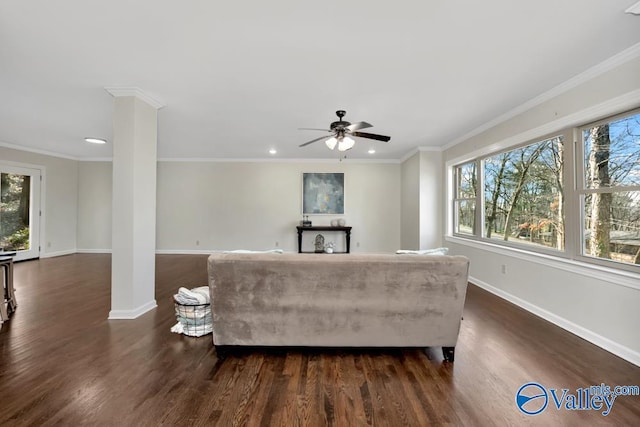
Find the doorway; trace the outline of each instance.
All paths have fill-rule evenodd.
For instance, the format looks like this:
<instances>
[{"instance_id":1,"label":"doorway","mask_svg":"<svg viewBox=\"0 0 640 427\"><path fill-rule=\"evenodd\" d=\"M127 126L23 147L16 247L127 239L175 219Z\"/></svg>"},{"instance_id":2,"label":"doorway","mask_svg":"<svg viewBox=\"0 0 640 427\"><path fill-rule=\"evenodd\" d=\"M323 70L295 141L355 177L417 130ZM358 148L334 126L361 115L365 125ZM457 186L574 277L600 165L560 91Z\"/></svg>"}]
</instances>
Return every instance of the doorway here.
<instances>
[{"instance_id":1,"label":"doorway","mask_svg":"<svg viewBox=\"0 0 640 427\"><path fill-rule=\"evenodd\" d=\"M16 251L15 261L37 258L40 256L40 224L41 212L40 208L41 170L37 169L0 164L0 247L6 251Z\"/></svg>"}]
</instances>

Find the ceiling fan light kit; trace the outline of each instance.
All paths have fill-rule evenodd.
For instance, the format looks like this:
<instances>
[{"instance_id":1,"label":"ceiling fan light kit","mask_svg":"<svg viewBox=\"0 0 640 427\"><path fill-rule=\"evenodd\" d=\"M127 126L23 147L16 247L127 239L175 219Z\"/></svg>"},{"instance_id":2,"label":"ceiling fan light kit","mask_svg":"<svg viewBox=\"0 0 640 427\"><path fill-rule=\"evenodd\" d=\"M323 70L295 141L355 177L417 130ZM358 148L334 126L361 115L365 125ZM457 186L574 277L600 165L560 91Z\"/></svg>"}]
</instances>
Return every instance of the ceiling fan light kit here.
<instances>
[{"instance_id":1,"label":"ceiling fan light kit","mask_svg":"<svg viewBox=\"0 0 640 427\"><path fill-rule=\"evenodd\" d=\"M304 130L318 130L330 132L332 135L325 141L326 136L320 137L307 142L300 145L300 147L304 147L320 140L324 140L325 144L330 150L334 150L337 145L338 151L343 152L352 149L355 145L355 140L350 136L372 139L379 141L388 142L391 138L387 136L362 132L356 132L360 129L372 127L372 125L366 122L361 122L351 123L342 119L346 115L346 111L342 110L337 110L336 114L340 120L331 123L330 129L300 128Z\"/></svg>"},{"instance_id":2,"label":"ceiling fan light kit","mask_svg":"<svg viewBox=\"0 0 640 427\"><path fill-rule=\"evenodd\" d=\"M355 143L355 140L347 136L345 136L340 140L338 142L338 150L341 151L345 151L349 150L354 147Z\"/></svg>"},{"instance_id":3,"label":"ceiling fan light kit","mask_svg":"<svg viewBox=\"0 0 640 427\"><path fill-rule=\"evenodd\" d=\"M347 136L339 136L338 138L332 137L325 141L326 146L331 150L333 150L337 147L339 151L345 151L349 150L355 146L355 140Z\"/></svg>"},{"instance_id":4,"label":"ceiling fan light kit","mask_svg":"<svg viewBox=\"0 0 640 427\"><path fill-rule=\"evenodd\" d=\"M338 142L336 138L335 137L331 137L325 141L326 146L331 150L334 150L337 143Z\"/></svg>"}]
</instances>

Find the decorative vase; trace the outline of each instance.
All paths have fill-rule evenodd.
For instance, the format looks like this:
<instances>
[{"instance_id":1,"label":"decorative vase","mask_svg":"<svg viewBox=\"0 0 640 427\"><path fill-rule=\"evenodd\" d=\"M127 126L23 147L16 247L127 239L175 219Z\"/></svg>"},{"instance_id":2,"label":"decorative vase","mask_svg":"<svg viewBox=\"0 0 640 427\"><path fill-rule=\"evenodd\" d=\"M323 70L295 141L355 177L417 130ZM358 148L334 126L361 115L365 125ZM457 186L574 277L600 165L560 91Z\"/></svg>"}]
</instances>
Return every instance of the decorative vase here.
<instances>
[{"instance_id":1,"label":"decorative vase","mask_svg":"<svg viewBox=\"0 0 640 427\"><path fill-rule=\"evenodd\" d=\"M339 226L344 227L346 223L346 221L345 220L341 218L341 219L338 220L338 224Z\"/></svg>"},{"instance_id":2,"label":"decorative vase","mask_svg":"<svg viewBox=\"0 0 640 427\"><path fill-rule=\"evenodd\" d=\"M339 225L339 221L336 219L332 219L330 223L331 225L331 226L335 227Z\"/></svg>"},{"instance_id":3,"label":"decorative vase","mask_svg":"<svg viewBox=\"0 0 640 427\"><path fill-rule=\"evenodd\" d=\"M315 240L315 252L318 253L322 253L324 250L324 246L325 246L324 242L325 240L323 235L321 234L317 234Z\"/></svg>"}]
</instances>

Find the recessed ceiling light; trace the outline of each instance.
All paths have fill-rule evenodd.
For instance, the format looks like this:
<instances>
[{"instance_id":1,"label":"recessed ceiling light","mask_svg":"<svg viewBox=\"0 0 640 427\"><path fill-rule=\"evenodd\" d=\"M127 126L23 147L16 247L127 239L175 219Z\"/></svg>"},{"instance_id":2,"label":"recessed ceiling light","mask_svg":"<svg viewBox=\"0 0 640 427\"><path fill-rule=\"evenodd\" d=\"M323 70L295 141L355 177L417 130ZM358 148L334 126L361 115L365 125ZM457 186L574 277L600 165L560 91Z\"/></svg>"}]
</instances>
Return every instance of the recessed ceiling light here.
<instances>
[{"instance_id":1,"label":"recessed ceiling light","mask_svg":"<svg viewBox=\"0 0 640 427\"><path fill-rule=\"evenodd\" d=\"M271 149L270 148L269 153L273 155L277 153L277 150L275 149Z\"/></svg>"},{"instance_id":2,"label":"recessed ceiling light","mask_svg":"<svg viewBox=\"0 0 640 427\"><path fill-rule=\"evenodd\" d=\"M83 139L87 142L97 144L105 144L107 141L104 139L92 137L86 137Z\"/></svg>"},{"instance_id":3,"label":"recessed ceiling light","mask_svg":"<svg viewBox=\"0 0 640 427\"><path fill-rule=\"evenodd\" d=\"M376 153L375 149L369 149L368 152L370 154L374 154Z\"/></svg>"}]
</instances>

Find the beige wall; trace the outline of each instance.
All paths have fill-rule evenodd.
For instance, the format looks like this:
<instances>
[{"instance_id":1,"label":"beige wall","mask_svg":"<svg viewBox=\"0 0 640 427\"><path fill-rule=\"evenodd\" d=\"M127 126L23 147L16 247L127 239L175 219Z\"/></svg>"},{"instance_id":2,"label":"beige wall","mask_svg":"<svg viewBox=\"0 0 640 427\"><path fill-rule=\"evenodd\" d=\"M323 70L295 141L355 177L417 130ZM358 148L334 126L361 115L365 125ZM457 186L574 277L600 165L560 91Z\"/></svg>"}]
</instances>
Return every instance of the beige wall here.
<instances>
[{"instance_id":1,"label":"beige wall","mask_svg":"<svg viewBox=\"0 0 640 427\"><path fill-rule=\"evenodd\" d=\"M438 247L442 245L442 238L443 234L442 229L443 207L441 203L444 191L442 175L443 174L442 151L422 151L420 154L420 175L419 179L420 185L420 249L428 249Z\"/></svg>"},{"instance_id":2,"label":"beige wall","mask_svg":"<svg viewBox=\"0 0 640 427\"><path fill-rule=\"evenodd\" d=\"M168 252L205 252L213 250L242 249L263 250L278 247L288 251L297 250L296 226L301 219L302 172L345 172L345 216L309 216L315 225L329 224L331 219L343 217L352 228L352 252L388 252L400 249L400 197L401 165L386 163L345 163L237 162L173 162L160 161L158 166L157 213L157 250ZM78 249L82 251L110 250L111 162L82 162L79 169L80 199L78 219ZM323 233L327 241L335 241L339 249L343 249L344 239L342 233ZM304 236L305 248L311 250L311 241L315 235L307 232Z\"/></svg>"},{"instance_id":3,"label":"beige wall","mask_svg":"<svg viewBox=\"0 0 640 427\"><path fill-rule=\"evenodd\" d=\"M420 248L420 153L417 152L402 163L401 213L401 243L402 249L416 250Z\"/></svg>"},{"instance_id":4,"label":"beige wall","mask_svg":"<svg viewBox=\"0 0 640 427\"><path fill-rule=\"evenodd\" d=\"M352 252L386 252L398 249L400 244L400 164L337 163L217 162L158 162L158 193L157 246L159 251L244 249L259 250L278 247L288 251L297 250L296 226L302 218L302 172L345 172L345 215L328 216L310 215L314 225L329 225L331 219L342 217L352 228ZM339 233L323 233L326 241L335 241L338 250L343 249L343 235ZM310 251L313 235L305 232L305 248Z\"/></svg>"},{"instance_id":5,"label":"beige wall","mask_svg":"<svg viewBox=\"0 0 640 427\"><path fill-rule=\"evenodd\" d=\"M111 247L112 212L111 208L112 202L112 162L81 161L78 166L78 200L77 247L79 251L100 252L110 251Z\"/></svg>"},{"instance_id":6,"label":"beige wall","mask_svg":"<svg viewBox=\"0 0 640 427\"><path fill-rule=\"evenodd\" d=\"M76 230L78 199L78 161L35 153L0 147L0 162L11 162L33 167L43 168L43 180L44 202L42 208L44 220L41 226L41 240L42 244L41 257L57 255L75 252L76 244Z\"/></svg>"}]
</instances>

